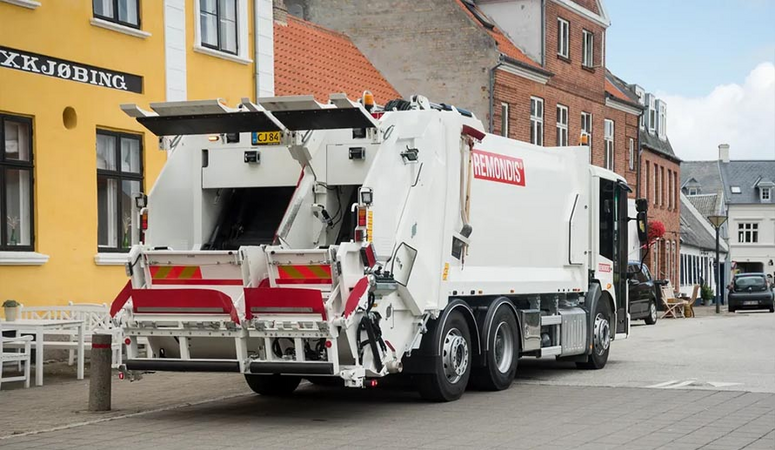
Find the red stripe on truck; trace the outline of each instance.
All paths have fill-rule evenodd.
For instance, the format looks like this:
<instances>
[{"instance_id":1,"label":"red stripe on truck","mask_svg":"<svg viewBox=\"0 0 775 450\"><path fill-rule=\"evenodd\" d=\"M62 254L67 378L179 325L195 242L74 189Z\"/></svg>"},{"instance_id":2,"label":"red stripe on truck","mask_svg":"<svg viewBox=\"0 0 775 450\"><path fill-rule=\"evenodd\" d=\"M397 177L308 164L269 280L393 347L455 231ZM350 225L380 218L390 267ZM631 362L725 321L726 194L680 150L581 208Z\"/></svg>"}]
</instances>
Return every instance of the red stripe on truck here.
<instances>
[{"instance_id":1,"label":"red stripe on truck","mask_svg":"<svg viewBox=\"0 0 775 450\"><path fill-rule=\"evenodd\" d=\"M240 279L154 279L151 284L158 285L243 285L243 281Z\"/></svg>"},{"instance_id":2,"label":"red stripe on truck","mask_svg":"<svg viewBox=\"0 0 775 450\"><path fill-rule=\"evenodd\" d=\"M491 181L520 186L525 186L525 169L522 159L474 149L472 152L472 157L473 173L475 178Z\"/></svg>"},{"instance_id":3,"label":"red stripe on truck","mask_svg":"<svg viewBox=\"0 0 775 450\"><path fill-rule=\"evenodd\" d=\"M258 288L244 288L245 300L246 319L250 321L255 315L268 314L303 314L316 313L321 315L322 319L326 321L326 313L321 291L314 289L260 287Z\"/></svg>"}]
</instances>

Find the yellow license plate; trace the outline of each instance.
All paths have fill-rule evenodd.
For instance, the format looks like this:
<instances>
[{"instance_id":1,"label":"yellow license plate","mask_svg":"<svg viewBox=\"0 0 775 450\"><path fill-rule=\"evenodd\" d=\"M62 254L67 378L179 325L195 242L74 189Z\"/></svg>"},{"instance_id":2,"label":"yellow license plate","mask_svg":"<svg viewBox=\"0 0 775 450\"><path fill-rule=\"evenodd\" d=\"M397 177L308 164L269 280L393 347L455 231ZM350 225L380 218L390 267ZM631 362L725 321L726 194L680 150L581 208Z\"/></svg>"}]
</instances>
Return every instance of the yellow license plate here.
<instances>
[{"instance_id":1,"label":"yellow license plate","mask_svg":"<svg viewBox=\"0 0 775 450\"><path fill-rule=\"evenodd\" d=\"M281 140L281 133L278 131L272 131L268 132L252 132L252 145L269 145L280 144Z\"/></svg>"}]
</instances>

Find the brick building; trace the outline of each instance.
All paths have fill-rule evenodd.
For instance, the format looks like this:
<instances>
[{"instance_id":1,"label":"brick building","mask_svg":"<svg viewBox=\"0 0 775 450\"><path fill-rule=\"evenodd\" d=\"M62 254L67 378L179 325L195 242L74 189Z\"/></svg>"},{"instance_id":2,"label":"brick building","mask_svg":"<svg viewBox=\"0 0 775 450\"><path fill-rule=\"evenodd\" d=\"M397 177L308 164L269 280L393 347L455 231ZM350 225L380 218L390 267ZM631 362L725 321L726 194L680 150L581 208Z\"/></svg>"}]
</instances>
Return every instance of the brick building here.
<instances>
[{"instance_id":1,"label":"brick building","mask_svg":"<svg viewBox=\"0 0 775 450\"><path fill-rule=\"evenodd\" d=\"M644 110L638 125L639 153L639 175L638 196L649 200L649 221L661 221L665 227L665 235L653 245L646 260L656 278L670 280L675 288L679 286L681 237L680 232L680 210L681 206L680 195L680 168L681 160L676 156L667 134L667 104L637 84L628 84L609 73L609 80L631 98L635 98Z\"/></svg>"},{"instance_id":2,"label":"brick building","mask_svg":"<svg viewBox=\"0 0 775 450\"><path fill-rule=\"evenodd\" d=\"M590 135L592 163L615 170L634 186L637 182L637 159L638 119L641 109L636 96L608 81L604 52L605 32L610 22L600 0L425 0L371 0L367 2L353 2L345 0L285 0L290 13L347 34L374 65L403 96L421 93L434 101L449 103L471 110L495 133L546 146L578 144L582 131Z\"/></svg>"}]
</instances>

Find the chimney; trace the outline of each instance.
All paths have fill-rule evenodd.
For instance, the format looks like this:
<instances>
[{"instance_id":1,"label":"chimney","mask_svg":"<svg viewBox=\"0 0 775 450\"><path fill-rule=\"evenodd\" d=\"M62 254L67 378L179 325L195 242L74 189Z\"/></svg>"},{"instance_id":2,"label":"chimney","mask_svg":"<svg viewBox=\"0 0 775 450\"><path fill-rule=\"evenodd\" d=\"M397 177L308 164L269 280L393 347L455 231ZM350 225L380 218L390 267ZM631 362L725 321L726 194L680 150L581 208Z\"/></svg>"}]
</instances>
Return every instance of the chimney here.
<instances>
[{"instance_id":1,"label":"chimney","mask_svg":"<svg viewBox=\"0 0 775 450\"><path fill-rule=\"evenodd\" d=\"M718 146L719 152L719 160L725 163L729 163L730 159L729 158L729 144L721 144Z\"/></svg>"},{"instance_id":2,"label":"chimney","mask_svg":"<svg viewBox=\"0 0 775 450\"><path fill-rule=\"evenodd\" d=\"M274 21L283 25L287 25L288 10L285 4L285 0L273 0L273 13Z\"/></svg>"}]
</instances>

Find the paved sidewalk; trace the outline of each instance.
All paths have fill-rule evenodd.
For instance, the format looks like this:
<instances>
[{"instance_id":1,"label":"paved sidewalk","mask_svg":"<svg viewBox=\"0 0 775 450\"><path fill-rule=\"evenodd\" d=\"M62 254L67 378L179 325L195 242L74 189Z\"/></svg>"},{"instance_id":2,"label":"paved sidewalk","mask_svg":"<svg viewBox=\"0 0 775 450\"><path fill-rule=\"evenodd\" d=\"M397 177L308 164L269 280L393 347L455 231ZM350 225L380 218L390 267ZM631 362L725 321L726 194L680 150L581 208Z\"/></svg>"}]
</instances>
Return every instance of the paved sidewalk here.
<instances>
[{"instance_id":1,"label":"paved sidewalk","mask_svg":"<svg viewBox=\"0 0 775 450\"><path fill-rule=\"evenodd\" d=\"M516 384L503 393L469 392L458 402L439 404L424 403L414 392L398 388L379 388L372 390L331 389L304 386L292 398L276 399L251 395L52 432L0 440L0 445L6 449L54 449L100 447L115 449L266 448L291 449L378 448L500 448L549 450L574 449L633 449L772 450L775 446L775 394L762 393L640 389L636 388L575 387Z\"/></svg>"},{"instance_id":2,"label":"paved sidewalk","mask_svg":"<svg viewBox=\"0 0 775 450\"><path fill-rule=\"evenodd\" d=\"M128 415L140 412L183 405L237 395L247 395L249 391L242 376L234 374L156 373L145 375L142 380L134 382L119 380L114 372L112 391L112 411L105 413L88 413L88 380L75 381L75 376L65 378L62 373L71 370L66 366L56 365L46 369L46 384L41 387L7 390L6 388L22 383L4 383L0 394L0 439L5 436L33 431L46 430L72 424ZM49 377L49 371L53 372L53 376ZM1 448L5 442L0 440Z\"/></svg>"}]
</instances>

